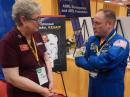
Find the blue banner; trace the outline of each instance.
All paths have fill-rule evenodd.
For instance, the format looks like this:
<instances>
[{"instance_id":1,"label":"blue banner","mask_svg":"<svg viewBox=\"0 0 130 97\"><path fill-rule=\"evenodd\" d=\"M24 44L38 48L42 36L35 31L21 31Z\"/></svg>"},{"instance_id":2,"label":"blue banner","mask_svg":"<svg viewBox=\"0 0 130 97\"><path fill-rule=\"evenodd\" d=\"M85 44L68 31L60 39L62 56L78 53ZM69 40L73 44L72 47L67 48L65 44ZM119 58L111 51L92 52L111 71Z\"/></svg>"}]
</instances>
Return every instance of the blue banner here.
<instances>
[{"instance_id":1,"label":"blue banner","mask_svg":"<svg viewBox=\"0 0 130 97\"><path fill-rule=\"evenodd\" d=\"M5 34L5 33L9 31L10 29L11 31L11 29L14 25L14 21L12 19L12 15L11 17L12 13L12 7L15 1L16 0L0 0L0 40ZM0 80L4 80L4 76L2 70L2 66L0 63Z\"/></svg>"},{"instance_id":2,"label":"blue banner","mask_svg":"<svg viewBox=\"0 0 130 97\"><path fill-rule=\"evenodd\" d=\"M11 30L11 29L15 24L12 18L12 7L15 1L16 0L0 0L0 40L2 38L4 34L10 30Z\"/></svg>"},{"instance_id":3,"label":"blue banner","mask_svg":"<svg viewBox=\"0 0 130 97\"><path fill-rule=\"evenodd\" d=\"M59 11L60 15L65 15L67 17L82 17L91 16L90 9L90 0L59 0Z\"/></svg>"}]
</instances>

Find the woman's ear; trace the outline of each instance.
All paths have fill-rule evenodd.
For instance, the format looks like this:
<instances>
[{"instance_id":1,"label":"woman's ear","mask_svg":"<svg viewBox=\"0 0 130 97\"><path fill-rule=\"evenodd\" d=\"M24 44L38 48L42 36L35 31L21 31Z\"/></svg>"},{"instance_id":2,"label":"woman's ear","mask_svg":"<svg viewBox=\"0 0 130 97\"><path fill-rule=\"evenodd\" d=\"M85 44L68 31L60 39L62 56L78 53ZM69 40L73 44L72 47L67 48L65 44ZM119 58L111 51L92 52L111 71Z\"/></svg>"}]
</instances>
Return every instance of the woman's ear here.
<instances>
[{"instance_id":1,"label":"woman's ear","mask_svg":"<svg viewBox=\"0 0 130 97\"><path fill-rule=\"evenodd\" d=\"M22 25L26 22L26 20L25 16L20 16L20 21Z\"/></svg>"}]
</instances>

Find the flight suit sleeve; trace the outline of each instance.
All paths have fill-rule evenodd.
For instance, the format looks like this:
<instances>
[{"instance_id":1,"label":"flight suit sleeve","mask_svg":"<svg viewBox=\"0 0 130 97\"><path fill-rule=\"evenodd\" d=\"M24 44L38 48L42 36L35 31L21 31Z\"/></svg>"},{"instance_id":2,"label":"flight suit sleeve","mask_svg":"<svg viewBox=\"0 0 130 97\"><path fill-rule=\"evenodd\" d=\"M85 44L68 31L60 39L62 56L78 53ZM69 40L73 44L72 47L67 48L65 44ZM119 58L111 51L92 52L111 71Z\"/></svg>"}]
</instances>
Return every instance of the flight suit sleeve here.
<instances>
[{"instance_id":1,"label":"flight suit sleeve","mask_svg":"<svg viewBox=\"0 0 130 97\"><path fill-rule=\"evenodd\" d=\"M84 56L79 56L81 57L75 57L75 64L79 67L83 68L83 69L91 71L95 71L95 69L93 65L89 64L89 63Z\"/></svg>"},{"instance_id":2,"label":"flight suit sleeve","mask_svg":"<svg viewBox=\"0 0 130 97\"><path fill-rule=\"evenodd\" d=\"M86 41L86 48L85 55L84 56L76 57L75 58L75 64L79 67L86 69L86 70L95 71L95 69L92 65L88 64L88 59L90 55L90 47L91 41L93 37L90 37L88 41L87 43Z\"/></svg>"},{"instance_id":3,"label":"flight suit sleeve","mask_svg":"<svg viewBox=\"0 0 130 97\"><path fill-rule=\"evenodd\" d=\"M114 45L105 53L103 53L98 56L90 56L88 62L88 63L94 67L94 68L98 70L102 70L104 71L112 69L118 66L122 61L127 59L129 55L129 43L125 40L118 40L112 44Z\"/></svg>"},{"instance_id":4,"label":"flight suit sleeve","mask_svg":"<svg viewBox=\"0 0 130 97\"><path fill-rule=\"evenodd\" d=\"M75 58L75 62L77 66L81 67L87 70L98 71L104 71L112 69L116 67L116 65L117 67L119 63L128 58L129 52L129 43L127 41L121 40L124 41L120 44L121 43L116 42L118 43L115 42L111 48L105 53L103 53L98 56L90 56L88 60L86 60L84 56L78 57ZM123 46L122 44L123 42L124 44Z\"/></svg>"},{"instance_id":5,"label":"flight suit sleeve","mask_svg":"<svg viewBox=\"0 0 130 97\"><path fill-rule=\"evenodd\" d=\"M95 39L95 37L91 36L86 43L86 48L84 56L86 59L87 61L90 55L90 52L91 44Z\"/></svg>"}]
</instances>

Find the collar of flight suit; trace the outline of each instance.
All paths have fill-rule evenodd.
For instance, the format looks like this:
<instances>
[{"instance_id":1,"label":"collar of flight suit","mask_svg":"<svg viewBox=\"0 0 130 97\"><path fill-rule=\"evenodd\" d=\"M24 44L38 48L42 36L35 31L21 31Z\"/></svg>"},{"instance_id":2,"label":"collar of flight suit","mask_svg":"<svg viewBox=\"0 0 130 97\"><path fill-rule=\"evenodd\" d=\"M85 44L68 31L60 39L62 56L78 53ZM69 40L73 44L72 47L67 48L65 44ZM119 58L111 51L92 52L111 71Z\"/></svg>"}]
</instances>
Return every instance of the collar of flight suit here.
<instances>
[{"instance_id":1,"label":"collar of flight suit","mask_svg":"<svg viewBox=\"0 0 130 97\"><path fill-rule=\"evenodd\" d=\"M106 38L104 42L107 42L108 41L110 37L112 37L113 34L117 32L114 32L117 30L113 29ZM96 37L96 41L95 42L98 47L100 47L100 40L101 38L100 37Z\"/></svg>"}]
</instances>

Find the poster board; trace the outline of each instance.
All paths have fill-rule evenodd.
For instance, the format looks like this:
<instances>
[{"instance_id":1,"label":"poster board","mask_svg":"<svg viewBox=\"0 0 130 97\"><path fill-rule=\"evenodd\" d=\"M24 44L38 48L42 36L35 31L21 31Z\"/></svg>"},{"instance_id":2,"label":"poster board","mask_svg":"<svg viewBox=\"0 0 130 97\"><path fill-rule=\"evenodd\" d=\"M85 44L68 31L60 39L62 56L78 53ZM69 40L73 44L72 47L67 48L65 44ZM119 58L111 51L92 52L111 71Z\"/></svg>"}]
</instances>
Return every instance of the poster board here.
<instances>
[{"instance_id":1,"label":"poster board","mask_svg":"<svg viewBox=\"0 0 130 97\"><path fill-rule=\"evenodd\" d=\"M47 49L48 54L49 58L50 61L53 68L53 71L65 71L67 70L66 61L66 40L65 25L65 18L61 16L44 16L42 17L41 17L39 30L42 36L42 38L44 42Z\"/></svg>"}]
</instances>

